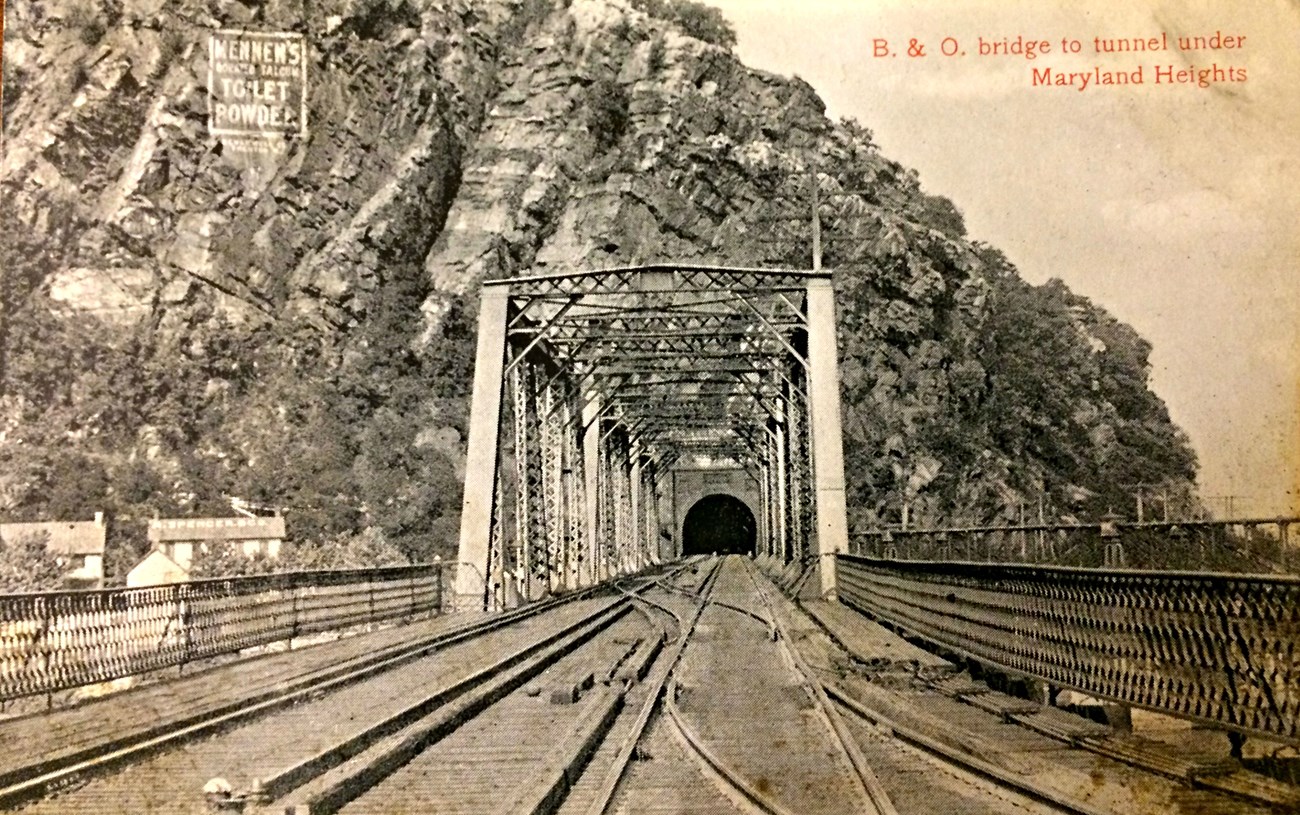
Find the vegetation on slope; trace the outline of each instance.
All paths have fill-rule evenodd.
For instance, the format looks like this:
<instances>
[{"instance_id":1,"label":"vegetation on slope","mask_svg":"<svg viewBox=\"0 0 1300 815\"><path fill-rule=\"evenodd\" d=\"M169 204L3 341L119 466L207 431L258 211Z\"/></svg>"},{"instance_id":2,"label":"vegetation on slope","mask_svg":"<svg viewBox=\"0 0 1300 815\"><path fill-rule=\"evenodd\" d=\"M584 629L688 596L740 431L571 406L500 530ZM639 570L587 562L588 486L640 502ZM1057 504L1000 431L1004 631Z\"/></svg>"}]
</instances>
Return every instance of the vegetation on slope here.
<instances>
[{"instance_id":1,"label":"vegetation on slope","mask_svg":"<svg viewBox=\"0 0 1300 815\"><path fill-rule=\"evenodd\" d=\"M295 548L322 547L346 560L358 535L370 535L374 558L451 556L457 520L479 280L547 268L590 268L662 260L807 267L811 169L822 189L826 267L836 269L850 501L855 526L894 524L906 505L915 523L1000 522L1041 501L1049 517L1093 518L1130 507L1128 484L1191 482L1195 456L1148 385L1148 345L1134 332L1057 281L1030 287L996 250L968 240L959 208L923 190L915 174L880 155L865 127L831 121L807 84L745 69L729 53L735 34L715 10L684 0L504 4L479 2L264 4L262 24L313 31L312 133L255 189L212 144L203 128L202 27L191 0L168 0L169 39L129 1L89 46L74 24L22 19L5 31L24 45L5 54L57 53L50 81L5 98L7 138L28 144L53 131L56 147L17 159L0 181L0 202L22 225L0 247L0 518L19 520L111 517L107 572L118 581L143 552L150 516L229 514L230 497L286 510Z\"/></svg>"}]
</instances>

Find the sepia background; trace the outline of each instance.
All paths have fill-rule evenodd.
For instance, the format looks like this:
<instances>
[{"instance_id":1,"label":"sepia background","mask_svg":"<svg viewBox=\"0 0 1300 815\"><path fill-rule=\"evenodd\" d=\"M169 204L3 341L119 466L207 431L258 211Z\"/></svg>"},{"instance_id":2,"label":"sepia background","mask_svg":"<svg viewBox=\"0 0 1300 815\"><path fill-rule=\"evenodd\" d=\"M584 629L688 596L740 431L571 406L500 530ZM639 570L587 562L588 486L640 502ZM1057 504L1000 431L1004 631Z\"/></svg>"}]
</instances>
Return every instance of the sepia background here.
<instances>
[{"instance_id":1,"label":"sepia background","mask_svg":"<svg viewBox=\"0 0 1300 815\"><path fill-rule=\"evenodd\" d=\"M1300 6L1280 0L1243 4L1207 0L1170 2L915 1L790 3L779 0L720 0L717 4L737 27L739 56L752 65L808 79L827 102L831 115L853 116L869 126L886 154L917 170L927 191L951 198L961 209L972 237L1001 248L1030 282L1059 277L1130 324L1152 343L1152 383L1200 454L1202 494L1224 510L1229 495L1237 509L1264 514L1296 511L1300 468L1300 161ZM1031 87L1030 68L1049 66L1068 71L1146 66L1148 84L1155 64L1210 66L1246 66L1248 81L1210 86L1157 86L1074 89ZM1147 37L1173 35L1246 35L1244 49L1107 57L1091 54L1093 37ZM947 58L937 55L939 40L952 35L964 44L1016 35L1052 41L1054 53L1031 61L1019 57ZM880 36L901 47L913 36L929 44L929 58L871 59L870 42ZM1062 58L1058 42L1066 35L1086 42L1080 55Z\"/></svg>"}]
</instances>

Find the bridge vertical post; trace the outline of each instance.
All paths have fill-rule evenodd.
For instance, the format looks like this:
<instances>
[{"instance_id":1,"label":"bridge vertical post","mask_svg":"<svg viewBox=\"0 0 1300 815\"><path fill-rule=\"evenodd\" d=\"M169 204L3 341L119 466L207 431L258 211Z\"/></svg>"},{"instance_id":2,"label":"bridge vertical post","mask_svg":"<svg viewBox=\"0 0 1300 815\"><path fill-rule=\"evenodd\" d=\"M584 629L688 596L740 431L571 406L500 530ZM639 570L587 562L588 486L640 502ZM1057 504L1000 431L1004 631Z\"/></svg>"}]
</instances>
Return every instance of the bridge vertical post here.
<instances>
[{"instance_id":1,"label":"bridge vertical post","mask_svg":"<svg viewBox=\"0 0 1300 815\"><path fill-rule=\"evenodd\" d=\"M553 594L566 588L567 549L564 543L568 528L566 486L564 475L566 445L565 438L568 427L564 424L563 399L555 382L546 383L539 396L541 403L540 409L542 454L542 493L544 497L544 530L546 555L545 590Z\"/></svg>"},{"instance_id":2,"label":"bridge vertical post","mask_svg":"<svg viewBox=\"0 0 1300 815\"><path fill-rule=\"evenodd\" d=\"M837 590L836 555L847 552L847 520L837 350L834 291L829 277L809 280L807 291L809 378L808 384L813 442L813 460L816 512L816 542L820 565L822 594L834 598Z\"/></svg>"},{"instance_id":3,"label":"bridge vertical post","mask_svg":"<svg viewBox=\"0 0 1300 815\"><path fill-rule=\"evenodd\" d=\"M759 551L768 560L774 556L776 548L775 543L780 523L777 511L777 473L778 439L770 418L765 424L765 457L762 463L763 481L763 492L761 498L764 523L764 532Z\"/></svg>"},{"instance_id":4,"label":"bridge vertical post","mask_svg":"<svg viewBox=\"0 0 1300 815\"><path fill-rule=\"evenodd\" d=\"M1283 572L1289 571L1292 565L1289 539L1289 523L1283 521L1278 522L1279 532L1279 553L1280 565Z\"/></svg>"},{"instance_id":5,"label":"bridge vertical post","mask_svg":"<svg viewBox=\"0 0 1300 815\"><path fill-rule=\"evenodd\" d=\"M653 462L648 459L642 459L641 476L640 480L642 501L638 522L639 535L641 540L641 559L643 565L655 564L659 560L657 551L653 548L657 545L654 519L657 515L656 505L655 470Z\"/></svg>"},{"instance_id":6,"label":"bridge vertical post","mask_svg":"<svg viewBox=\"0 0 1300 815\"><path fill-rule=\"evenodd\" d=\"M624 428L618 427L610 436L611 447L610 466L615 477L613 487L613 527L615 544L613 564L608 576L612 577L627 573L632 570L633 553L635 541L633 470L630 439Z\"/></svg>"},{"instance_id":7,"label":"bridge vertical post","mask_svg":"<svg viewBox=\"0 0 1300 815\"><path fill-rule=\"evenodd\" d=\"M523 602L527 603L535 599L539 553L544 557L545 547L545 534L541 522L543 497L541 451L544 443L540 437L539 416L536 388L536 373L527 361L520 361L512 371L511 384L514 411L515 505L515 542L516 588Z\"/></svg>"},{"instance_id":8,"label":"bridge vertical post","mask_svg":"<svg viewBox=\"0 0 1300 815\"><path fill-rule=\"evenodd\" d=\"M764 513L767 519L767 529L763 554L770 560L775 558L779 550L777 542L781 525L780 504L778 497L780 487L778 483L779 471L778 461L780 441L773 422L769 419L767 425L767 455L765 465L765 482Z\"/></svg>"},{"instance_id":9,"label":"bridge vertical post","mask_svg":"<svg viewBox=\"0 0 1300 815\"><path fill-rule=\"evenodd\" d=\"M660 491L660 478L659 467L657 463L651 465L647 486L649 503L646 524L647 552L652 564L660 564L663 560L660 550L660 539L659 532L661 512Z\"/></svg>"},{"instance_id":10,"label":"bridge vertical post","mask_svg":"<svg viewBox=\"0 0 1300 815\"><path fill-rule=\"evenodd\" d=\"M676 536L671 531L665 536L665 530L672 530L674 518L672 488L673 482L671 472L660 471L656 483L656 511L653 535L655 546L654 550L660 562L675 560L678 554L671 548Z\"/></svg>"},{"instance_id":11,"label":"bridge vertical post","mask_svg":"<svg viewBox=\"0 0 1300 815\"><path fill-rule=\"evenodd\" d=\"M776 538L774 542L773 554L783 566L788 561L790 532L788 524L789 512L788 506L789 496L789 487L787 461L788 457L788 442L784 423L776 426L776 499L775 514ZM783 419L785 414L783 409Z\"/></svg>"},{"instance_id":12,"label":"bridge vertical post","mask_svg":"<svg viewBox=\"0 0 1300 815\"><path fill-rule=\"evenodd\" d=\"M580 572L580 583L585 586L592 585L601 579L599 560L601 552L599 507L600 493L599 487L600 479L600 405L593 399L583 406L581 416L582 426L581 453L584 461L583 474L585 482L584 495L584 532L582 547L584 552Z\"/></svg>"},{"instance_id":13,"label":"bridge vertical post","mask_svg":"<svg viewBox=\"0 0 1300 815\"><path fill-rule=\"evenodd\" d=\"M489 559L492 545L494 509L496 505L499 461L499 443L507 316L509 293L508 288L491 286L483 288L480 307L467 458L467 474L462 508L456 580L457 608L487 608L490 602Z\"/></svg>"},{"instance_id":14,"label":"bridge vertical post","mask_svg":"<svg viewBox=\"0 0 1300 815\"><path fill-rule=\"evenodd\" d=\"M627 520L629 545L628 562L624 567L625 571L637 571L642 567L643 527L641 520L643 508L642 499L642 466L640 457L634 449L630 456L631 460L629 471L629 496L630 512Z\"/></svg>"},{"instance_id":15,"label":"bridge vertical post","mask_svg":"<svg viewBox=\"0 0 1300 815\"><path fill-rule=\"evenodd\" d=\"M787 413L786 456L788 489L787 502L789 513L787 536L789 551L788 561L801 559L810 554L815 543L816 534L813 528L815 494L812 474L813 454L809 437L812 432L809 401L806 393L801 395L792 381L787 388ZM805 370L798 378L803 388L807 390L809 378Z\"/></svg>"},{"instance_id":16,"label":"bridge vertical post","mask_svg":"<svg viewBox=\"0 0 1300 815\"><path fill-rule=\"evenodd\" d=\"M678 496L678 471L674 469L670 471L671 478L669 486L669 497L668 502L669 516L671 520L671 542L672 550L668 559L676 559L684 556L684 551L681 536L682 531L677 521L679 517Z\"/></svg>"},{"instance_id":17,"label":"bridge vertical post","mask_svg":"<svg viewBox=\"0 0 1300 815\"><path fill-rule=\"evenodd\" d=\"M768 464L765 460L758 465L761 475L759 479L759 494L758 533L754 555L765 558L770 552L770 544L773 528L771 513L771 491L772 473ZM766 445L770 451L771 442L769 438Z\"/></svg>"},{"instance_id":18,"label":"bridge vertical post","mask_svg":"<svg viewBox=\"0 0 1300 815\"><path fill-rule=\"evenodd\" d=\"M583 584L584 580L581 570L585 523L585 481L583 477L582 451L579 425L571 392L565 395L564 419L565 467L564 471L565 513L565 530L564 541L566 570L565 589L574 589Z\"/></svg>"}]
</instances>

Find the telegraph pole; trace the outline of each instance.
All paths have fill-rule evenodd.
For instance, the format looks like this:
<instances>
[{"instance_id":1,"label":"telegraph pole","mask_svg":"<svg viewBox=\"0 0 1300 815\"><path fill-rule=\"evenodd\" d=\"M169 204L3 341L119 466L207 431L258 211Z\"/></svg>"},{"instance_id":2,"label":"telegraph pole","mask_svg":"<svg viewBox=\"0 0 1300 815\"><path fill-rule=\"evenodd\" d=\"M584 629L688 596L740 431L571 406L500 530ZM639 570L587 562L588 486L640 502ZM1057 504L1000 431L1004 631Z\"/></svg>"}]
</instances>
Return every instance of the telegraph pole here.
<instances>
[{"instance_id":1,"label":"telegraph pole","mask_svg":"<svg viewBox=\"0 0 1300 815\"><path fill-rule=\"evenodd\" d=\"M812 267L814 271L820 271L822 264L821 235L821 229L819 208L820 202L818 176L818 171L814 168L810 171L811 185L812 227Z\"/></svg>"}]
</instances>

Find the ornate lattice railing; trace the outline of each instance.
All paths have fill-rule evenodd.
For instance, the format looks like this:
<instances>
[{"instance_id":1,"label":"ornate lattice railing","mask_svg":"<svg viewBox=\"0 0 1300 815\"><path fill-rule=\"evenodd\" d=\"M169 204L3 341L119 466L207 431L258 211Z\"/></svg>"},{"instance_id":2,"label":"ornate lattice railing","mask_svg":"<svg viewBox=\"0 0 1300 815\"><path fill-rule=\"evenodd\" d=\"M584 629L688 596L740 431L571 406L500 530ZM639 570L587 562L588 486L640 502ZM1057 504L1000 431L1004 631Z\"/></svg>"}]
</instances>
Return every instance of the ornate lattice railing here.
<instances>
[{"instance_id":1,"label":"ornate lattice railing","mask_svg":"<svg viewBox=\"0 0 1300 815\"><path fill-rule=\"evenodd\" d=\"M1083 523L1033 523L997 526L955 526L912 529L882 529L857 532L851 536L849 553L877 558L919 560L960 560L1008 563L1039 563L1064 566L1202 570L1259 573L1295 573L1300 567L1300 553L1294 552L1295 529L1300 527L1300 517L1263 517L1259 518Z\"/></svg>"},{"instance_id":2,"label":"ornate lattice railing","mask_svg":"<svg viewBox=\"0 0 1300 815\"><path fill-rule=\"evenodd\" d=\"M839 597L844 601L949 649L993 666L1107 699L1220 725L1235 730L1300 743L1300 578L1184 572L1152 572L950 562L897 561L841 555L838 560Z\"/></svg>"},{"instance_id":3,"label":"ornate lattice railing","mask_svg":"<svg viewBox=\"0 0 1300 815\"><path fill-rule=\"evenodd\" d=\"M141 588L0 595L0 700L58 691L184 664L188 662L315 633L374 622L389 621L440 610L442 596L441 564L360 570L302 572L208 580Z\"/></svg>"}]
</instances>

